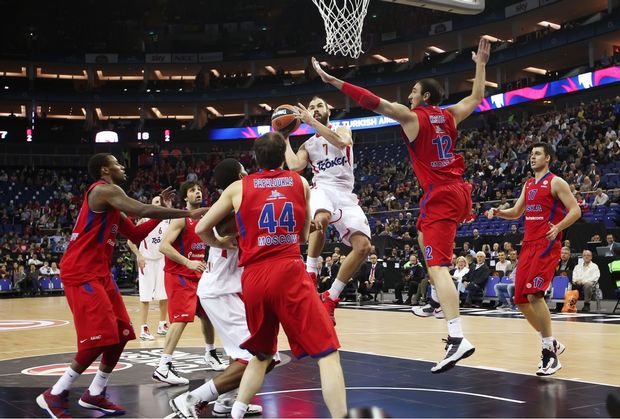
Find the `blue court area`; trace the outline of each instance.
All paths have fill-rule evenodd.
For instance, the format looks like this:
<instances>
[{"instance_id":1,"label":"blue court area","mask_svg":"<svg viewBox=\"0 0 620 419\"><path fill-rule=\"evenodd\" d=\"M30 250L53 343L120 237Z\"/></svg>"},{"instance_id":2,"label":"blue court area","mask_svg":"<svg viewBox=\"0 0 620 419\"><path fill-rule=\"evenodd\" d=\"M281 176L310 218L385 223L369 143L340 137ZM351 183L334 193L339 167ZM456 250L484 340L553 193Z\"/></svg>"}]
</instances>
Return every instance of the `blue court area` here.
<instances>
[{"instance_id":1,"label":"blue court area","mask_svg":"<svg viewBox=\"0 0 620 419\"><path fill-rule=\"evenodd\" d=\"M457 367L447 373L436 375L430 374L431 363L422 361L377 355L342 351L341 355L347 390L349 408L379 406L389 417L607 417L604 398L615 389L610 386L468 367ZM254 402L263 405L263 417L329 417L328 412L323 403L316 363L309 359L300 361L290 360L290 353L284 351L284 363L267 376L264 386ZM153 360L158 358L154 350L128 350L121 360L126 369L115 372L108 391L113 400L128 408L127 417L163 417L171 414L168 399L186 391L188 387L169 387L150 381ZM35 397L58 378L44 375L27 375L22 372L27 368L52 364L68 358L70 354L16 359L0 362L0 417L43 417L43 413L35 404ZM205 372L199 362L201 357L199 348L182 348L174 358L190 380L190 389L200 385L214 372ZM71 413L77 417L89 417L97 415L78 407L77 401L92 377L81 377L70 396ZM200 410L202 416L209 417L210 407L206 406Z\"/></svg>"}]
</instances>

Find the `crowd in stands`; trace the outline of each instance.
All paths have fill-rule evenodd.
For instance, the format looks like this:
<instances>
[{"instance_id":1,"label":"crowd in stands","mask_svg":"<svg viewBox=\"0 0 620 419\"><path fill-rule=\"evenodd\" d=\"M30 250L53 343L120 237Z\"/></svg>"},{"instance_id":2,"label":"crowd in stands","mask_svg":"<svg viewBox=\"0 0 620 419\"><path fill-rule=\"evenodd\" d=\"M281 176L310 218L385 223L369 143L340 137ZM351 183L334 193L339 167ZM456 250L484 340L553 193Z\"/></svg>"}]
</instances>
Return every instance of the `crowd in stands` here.
<instances>
[{"instance_id":1,"label":"crowd in stands","mask_svg":"<svg viewBox=\"0 0 620 419\"><path fill-rule=\"evenodd\" d=\"M501 243L483 248L480 236L488 232L484 212L489 206L509 206L520 193L523 182L530 176L528 150L531 144L540 140L552 143L558 158L551 169L568 181L581 207L584 221L603 221L618 224L618 211L610 211L604 220L596 217L600 212L617 208L620 203L620 118L620 99L594 102L537 116L510 117L506 124L487 123L484 128L464 130L460 134L459 147L467 162L465 177L472 185L475 205L469 218L465 220L459 234L473 237L473 248L493 258L501 246L509 252ZM9 276L22 268L27 274L33 254L43 263L57 263L69 240L69 235L81 205L82 195L90 182L84 169L51 169L26 167L0 170L0 191L3 197L0 203L0 259ZM408 240L416 238L415 226L418 204L423 192L413 173L403 143L362 143L356 144L356 189L362 208L368 215L373 235ZM139 162L139 168L126 189L129 195L147 203L160 190L169 185L177 187L185 180L199 180L206 189L204 205L211 205L219 195L211 177L214 166L222 159L231 156L238 158L249 172L257 170L250 151L232 152L217 151L205 156L193 156L189 150L164 151ZM118 252L115 274L119 277L131 277L132 269L122 248ZM521 234L521 222L507 222L492 232L511 236L511 242ZM327 241L337 241L336 231L329 229ZM378 256L389 259L390 254ZM410 259L405 255L403 264Z\"/></svg>"}]
</instances>

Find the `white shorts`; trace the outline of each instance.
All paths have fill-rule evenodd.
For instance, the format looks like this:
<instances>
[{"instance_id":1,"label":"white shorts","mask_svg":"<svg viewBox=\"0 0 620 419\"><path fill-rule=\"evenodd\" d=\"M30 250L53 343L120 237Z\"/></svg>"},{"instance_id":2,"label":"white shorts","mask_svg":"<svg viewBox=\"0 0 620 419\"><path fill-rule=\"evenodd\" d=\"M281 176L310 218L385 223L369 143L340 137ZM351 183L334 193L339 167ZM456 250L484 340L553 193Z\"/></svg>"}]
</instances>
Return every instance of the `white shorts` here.
<instances>
[{"instance_id":1,"label":"white shorts","mask_svg":"<svg viewBox=\"0 0 620 419\"><path fill-rule=\"evenodd\" d=\"M217 332L226 353L231 359L240 361L246 364L252 358L252 354L246 350L240 348L239 345L250 337L250 333L248 329L244 304L239 295L235 294L224 294L214 298L200 298L201 305Z\"/></svg>"},{"instance_id":2,"label":"white shorts","mask_svg":"<svg viewBox=\"0 0 620 419\"><path fill-rule=\"evenodd\" d=\"M315 188L311 189L310 204L311 213L313 217L320 210L325 210L331 213L330 224L336 228L340 236L340 240L347 246L351 246L349 239L354 233L361 233L365 235L370 239L371 233L367 218L358 203L358 199L356 195L349 191L345 191L335 188L331 189L325 188Z\"/></svg>"},{"instance_id":3,"label":"white shorts","mask_svg":"<svg viewBox=\"0 0 620 419\"><path fill-rule=\"evenodd\" d=\"M141 302L146 302L163 300L167 300L164 282L164 258L153 260L146 259L146 261L144 269L138 269L139 291L139 298Z\"/></svg>"}]
</instances>

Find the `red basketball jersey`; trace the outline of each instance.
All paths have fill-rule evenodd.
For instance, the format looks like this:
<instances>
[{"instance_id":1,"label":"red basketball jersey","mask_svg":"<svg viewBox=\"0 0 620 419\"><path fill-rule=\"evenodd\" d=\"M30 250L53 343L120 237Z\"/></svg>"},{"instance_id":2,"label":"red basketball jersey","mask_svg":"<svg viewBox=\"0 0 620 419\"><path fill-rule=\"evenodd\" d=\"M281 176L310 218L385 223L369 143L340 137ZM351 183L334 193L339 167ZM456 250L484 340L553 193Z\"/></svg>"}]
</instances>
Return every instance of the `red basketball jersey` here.
<instances>
[{"instance_id":1,"label":"red basketball jersey","mask_svg":"<svg viewBox=\"0 0 620 419\"><path fill-rule=\"evenodd\" d=\"M290 257L301 258L300 239L306 216L306 202L303 184L301 178L296 172L279 170L261 171L242 178L243 199L236 215L236 220L239 233L239 241L240 255L239 266Z\"/></svg>"},{"instance_id":2,"label":"red basketball jersey","mask_svg":"<svg viewBox=\"0 0 620 419\"><path fill-rule=\"evenodd\" d=\"M88 204L88 197L90 192L99 185L107 183L101 180L92 184L85 193L82 206L72 233L69 245L60 262L62 282L67 285L74 285L83 283L93 279L93 277L105 277L110 275L110 268L121 216L120 211L114 208L101 212L92 211Z\"/></svg>"},{"instance_id":3,"label":"red basketball jersey","mask_svg":"<svg viewBox=\"0 0 620 419\"><path fill-rule=\"evenodd\" d=\"M525 185L525 214L524 235L523 242L544 239L550 227L548 223L550 222L555 225L563 219L566 213L566 209L560 200L553 197L551 190L551 183L555 175L549 172L536 182L535 178L529 179ZM563 235L559 233L555 240L561 241Z\"/></svg>"},{"instance_id":4,"label":"red basketball jersey","mask_svg":"<svg viewBox=\"0 0 620 419\"><path fill-rule=\"evenodd\" d=\"M188 259L198 261L205 261L206 245L196 233L195 228L199 220L189 218L184 219L185 225L183 229L172 245L180 254ZM173 274L177 274L189 279L199 280L202 274L198 271L192 270L171 260L165 256L165 264L164 271Z\"/></svg>"},{"instance_id":5,"label":"red basketball jersey","mask_svg":"<svg viewBox=\"0 0 620 419\"><path fill-rule=\"evenodd\" d=\"M414 171L424 191L428 191L432 184L451 183L462 179L464 172L464 158L459 154L455 153L455 145L457 137L457 131L455 122L451 113L436 106L418 106L411 111L417 114L419 125L419 132L417 138L411 142L402 132L407 146Z\"/></svg>"}]
</instances>

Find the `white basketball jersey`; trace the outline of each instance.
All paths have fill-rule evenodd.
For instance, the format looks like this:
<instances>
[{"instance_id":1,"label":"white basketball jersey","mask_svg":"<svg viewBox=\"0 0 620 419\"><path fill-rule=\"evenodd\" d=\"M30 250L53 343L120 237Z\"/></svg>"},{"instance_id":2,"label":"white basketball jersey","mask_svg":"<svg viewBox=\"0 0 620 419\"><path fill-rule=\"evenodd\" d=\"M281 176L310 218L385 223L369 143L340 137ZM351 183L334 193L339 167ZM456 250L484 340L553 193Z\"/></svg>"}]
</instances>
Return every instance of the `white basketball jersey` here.
<instances>
[{"instance_id":1,"label":"white basketball jersey","mask_svg":"<svg viewBox=\"0 0 620 419\"><path fill-rule=\"evenodd\" d=\"M158 260L163 258L165 256L159 252L159 247L164 234L166 231L170 223L170 220L162 220L157 226L156 228L151 231L145 239L140 242L139 249L140 252L145 259L152 260Z\"/></svg>"},{"instance_id":2,"label":"white basketball jersey","mask_svg":"<svg viewBox=\"0 0 620 419\"><path fill-rule=\"evenodd\" d=\"M211 247L208 254L207 267L203 273L199 282L197 290L198 297L203 298L213 298L225 294L232 294L241 293L242 289L241 284L241 276L244 269L238 266L239 261L238 250L222 249Z\"/></svg>"},{"instance_id":3,"label":"white basketball jersey","mask_svg":"<svg viewBox=\"0 0 620 419\"><path fill-rule=\"evenodd\" d=\"M309 164L311 165L313 173L313 185L319 187L337 188L346 190L352 193L354 185L354 176L353 169L354 165L353 146L348 146L342 149L336 147L330 143L323 137L317 137L315 134L304 143L309 156Z\"/></svg>"}]
</instances>

